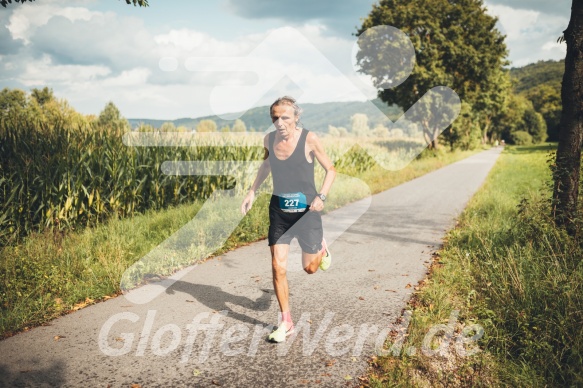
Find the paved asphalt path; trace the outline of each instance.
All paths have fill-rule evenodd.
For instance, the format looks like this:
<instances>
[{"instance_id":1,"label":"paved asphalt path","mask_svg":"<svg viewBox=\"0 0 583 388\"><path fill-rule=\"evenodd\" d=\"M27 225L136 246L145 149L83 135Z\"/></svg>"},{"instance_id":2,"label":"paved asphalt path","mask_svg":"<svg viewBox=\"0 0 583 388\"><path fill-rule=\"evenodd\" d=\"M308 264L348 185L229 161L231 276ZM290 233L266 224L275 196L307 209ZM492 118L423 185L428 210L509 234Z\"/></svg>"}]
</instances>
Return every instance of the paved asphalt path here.
<instances>
[{"instance_id":1,"label":"paved asphalt path","mask_svg":"<svg viewBox=\"0 0 583 388\"><path fill-rule=\"evenodd\" d=\"M336 386L357 385L359 376L366 374L367 360L375 353L375 342L382 343L390 326L400 315L414 289L414 285L425 277L432 252L439 248L445 232L454 226L456 217L483 182L500 153L500 149L491 149L364 200L330 213L324 217L325 230L332 230L356 212L350 209L370 206L367 211L329 246L334 259L329 271L308 275L295 265L288 274L291 296L292 314L297 327L296 334L283 344L273 344L265 341L271 325L276 323L278 308L272 285L269 251L265 240L241 248L199 265L149 304L134 304L122 296L96 304L0 342L0 386L130 387L133 383L145 387L220 386L231 387Z\"/></svg>"}]
</instances>

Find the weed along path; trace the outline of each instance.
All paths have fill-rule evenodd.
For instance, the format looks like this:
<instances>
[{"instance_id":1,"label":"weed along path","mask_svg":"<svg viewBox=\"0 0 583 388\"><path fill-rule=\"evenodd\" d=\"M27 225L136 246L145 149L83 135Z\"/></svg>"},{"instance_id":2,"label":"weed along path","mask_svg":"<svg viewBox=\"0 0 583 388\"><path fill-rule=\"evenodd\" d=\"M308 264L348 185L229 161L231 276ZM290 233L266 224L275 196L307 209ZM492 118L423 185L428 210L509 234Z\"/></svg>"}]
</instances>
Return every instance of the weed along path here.
<instances>
[{"instance_id":1,"label":"weed along path","mask_svg":"<svg viewBox=\"0 0 583 388\"><path fill-rule=\"evenodd\" d=\"M237 387L329 386L356 385L366 372L368 360L389 335L391 323L396 321L418 282L425 277L432 252L439 248L445 232L454 226L455 218L485 179L502 149L490 149L389 190L324 215L325 229L333 259L329 271L307 275L295 258L290 258L288 275L292 313L297 332L285 343L273 344L265 341L272 324L276 324L279 308L273 290L270 258L266 240L243 247L198 265L148 303L137 304L122 296L96 304L0 342L0 386L56 386L129 387L135 384L144 387L216 386ZM398 340L393 348L394 354L412 349L399 349ZM399 325L406 327L406 318Z\"/></svg>"}]
</instances>

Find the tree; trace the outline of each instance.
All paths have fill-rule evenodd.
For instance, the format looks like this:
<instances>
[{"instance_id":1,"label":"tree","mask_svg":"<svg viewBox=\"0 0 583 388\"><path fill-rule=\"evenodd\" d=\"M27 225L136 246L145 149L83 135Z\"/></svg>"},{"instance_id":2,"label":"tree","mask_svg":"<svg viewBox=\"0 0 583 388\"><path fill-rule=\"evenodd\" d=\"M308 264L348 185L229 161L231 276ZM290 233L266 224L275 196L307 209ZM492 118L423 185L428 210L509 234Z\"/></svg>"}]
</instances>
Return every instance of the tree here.
<instances>
[{"instance_id":1,"label":"tree","mask_svg":"<svg viewBox=\"0 0 583 388\"><path fill-rule=\"evenodd\" d=\"M581 154L581 149L583 137L583 116L580 111L583 104L583 3L579 0L572 0L571 18L562 38L567 44L567 49L561 93L562 110L559 128L559 141L553 173L554 184L553 193L553 215L557 226L564 226L570 235L576 235L576 226L575 221L577 214L578 193L580 176Z\"/></svg>"},{"instance_id":2,"label":"tree","mask_svg":"<svg viewBox=\"0 0 583 388\"><path fill-rule=\"evenodd\" d=\"M529 134L532 142L539 143L546 139L546 124L541 114L536 112L531 101L521 95L517 95L511 94L500 113L493 119L494 127L497 128L496 136L507 141L512 144L516 144L513 139L517 139L515 132L525 132ZM524 135L520 135L520 139L524 139Z\"/></svg>"},{"instance_id":3,"label":"tree","mask_svg":"<svg viewBox=\"0 0 583 388\"><path fill-rule=\"evenodd\" d=\"M22 110L26 108L27 104L26 93L19 89L12 89L4 88L0 93L0 119L11 112Z\"/></svg>"},{"instance_id":4,"label":"tree","mask_svg":"<svg viewBox=\"0 0 583 388\"><path fill-rule=\"evenodd\" d=\"M234 123L231 131L234 132L246 132L246 126L244 122L240 119L236 119Z\"/></svg>"},{"instance_id":5,"label":"tree","mask_svg":"<svg viewBox=\"0 0 583 388\"><path fill-rule=\"evenodd\" d=\"M481 0L380 0L378 4L374 4L372 10L358 31L358 36L374 26L390 25L398 28L409 37L414 47L415 65L410 75L397 87L387 88L387 75L396 72L391 67L399 64L387 60L387 53L384 47L388 44L386 36L380 36L376 39L359 39L360 50L357 54L357 62L360 67L360 71L371 76L376 87L385 87L378 94L381 100L389 104L395 104L406 111L434 86L447 86L454 90L462 100L474 106L479 96L484 93L490 93L493 87L499 87L492 82L505 64L506 49L504 38L495 27L497 19L487 14ZM437 148L437 130L423 125L426 136L430 142L430 147Z\"/></svg>"},{"instance_id":6,"label":"tree","mask_svg":"<svg viewBox=\"0 0 583 388\"><path fill-rule=\"evenodd\" d=\"M148 1L149 0L126 0L127 5L128 4L134 4L134 6L146 7L149 6ZM5 8L6 8L7 4L12 4L12 0L0 0L0 4ZM27 0L19 0L15 0L15 2L24 4ZM28 0L29 1L31 2L35 0Z\"/></svg>"},{"instance_id":7,"label":"tree","mask_svg":"<svg viewBox=\"0 0 583 388\"><path fill-rule=\"evenodd\" d=\"M482 136L482 134L473 113L473 107L469 104L465 102L462 102L460 113L452 125L444 131L443 138L450 146L451 150L458 149L458 148L464 150L475 149L480 143Z\"/></svg>"},{"instance_id":8,"label":"tree","mask_svg":"<svg viewBox=\"0 0 583 388\"><path fill-rule=\"evenodd\" d=\"M482 134L482 143L485 144L489 142L496 130L491 126L494 119L500 112L506 104L511 93L511 86L510 77L508 72L500 68L493 71L488 75L490 87L477 95L473 106L472 107L475 116L481 128Z\"/></svg>"},{"instance_id":9,"label":"tree","mask_svg":"<svg viewBox=\"0 0 583 388\"><path fill-rule=\"evenodd\" d=\"M160 130L160 132L176 132L176 127L174 123L172 122L165 122L161 125Z\"/></svg>"},{"instance_id":10,"label":"tree","mask_svg":"<svg viewBox=\"0 0 583 388\"><path fill-rule=\"evenodd\" d=\"M340 136L340 132L339 132L337 127L330 125L328 127L328 135L330 135L332 137L338 137Z\"/></svg>"},{"instance_id":11,"label":"tree","mask_svg":"<svg viewBox=\"0 0 583 388\"><path fill-rule=\"evenodd\" d=\"M368 118L366 114L360 113L355 113L351 118L351 123L352 133L357 136L368 136L370 131L368 124Z\"/></svg>"},{"instance_id":12,"label":"tree","mask_svg":"<svg viewBox=\"0 0 583 388\"><path fill-rule=\"evenodd\" d=\"M130 129L130 126L127 120L121 116L119 109L110 101L100 113L97 121L97 125L101 127L111 129L117 132L124 132Z\"/></svg>"},{"instance_id":13,"label":"tree","mask_svg":"<svg viewBox=\"0 0 583 388\"><path fill-rule=\"evenodd\" d=\"M386 138L389 136L389 132L388 128L384 126L385 125L379 123L379 124L376 125L372 132L375 137Z\"/></svg>"},{"instance_id":14,"label":"tree","mask_svg":"<svg viewBox=\"0 0 583 388\"><path fill-rule=\"evenodd\" d=\"M545 141L547 137L547 127L545 122L543 116L532 107L532 103L531 102L529 108L524 113L523 119L528 132L532 137L534 143L540 143Z\"/></svg>"},{"instance_id":15,"label":"tree","mask_svg":"<svg viewBox=\"0 0 583 388\"><path fill-rule=\"evenodd\" d=\"M31 91L31 97L35 99L38 103L41 106L50 101L54 100L54 96L52 88L50 90L48 87L44 87L41 91L41 89L33 88Z\"/></svg>"},{"instance_id":16,"label":"tree","mask_svg":"<svg viewBox=\"0 0 583 388\"><path fill-rule=\"evenodd\" d=\"M540 85L528 90L524 95L532 102L534 107L537 112L541 113L546 123L547 127L548 141L558 141L558 128L562 109L561 104L560 85L559 87L555 87L548 84L542 84Z\"/></svg>"},{"instance_id":17,"label":"tree","mask_svg":"<svg viewBox=\"0 0 583 388\"><path fill-rule=\"evenodd\" d=\"M216 132L217 130L217 126L216 121L208 119L204 119L206 120L202 120L197 124L196 128L196 132Z\"/></svg>"}]
</instances>

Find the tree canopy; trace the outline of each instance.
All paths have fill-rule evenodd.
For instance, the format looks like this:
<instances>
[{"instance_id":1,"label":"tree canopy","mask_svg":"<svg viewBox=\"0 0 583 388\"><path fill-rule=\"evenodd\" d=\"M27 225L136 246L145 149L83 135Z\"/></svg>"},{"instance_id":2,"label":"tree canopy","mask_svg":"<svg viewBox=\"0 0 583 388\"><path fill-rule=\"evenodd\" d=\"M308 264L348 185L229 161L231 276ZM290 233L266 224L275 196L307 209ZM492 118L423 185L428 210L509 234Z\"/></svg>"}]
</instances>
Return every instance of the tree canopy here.
<instances>
[{"instance_id":1,"label":"tree canopy","mask_svg":"<svg viewBox=\"0 0 583 388\"><path fill-rule=\"evenodd\" d=\"M462 101L472 106L477 119L481 119L476 109L495 111L504 100L504 96L508 91L507 83L500 83L507 53L503 35L495 27L497 19L487 14L481 0L380 0L379 4L374 4L372 10L358 31L359 36L372 27L388 25L398 28L409 37L413 45L415 54L415 65L410 75L398 87L388 88L383 83L386 79L385 74L392 72L389 67L391 63L384 58L384 52L378 49L376 58L370 56L371 50L362 47L356 57L362 72L373 77L376 87L386 87L377 94L385 103L397 105L406 111L431 89L438 86L446 86L454 90Z\"/></svg>"}]
</instances>

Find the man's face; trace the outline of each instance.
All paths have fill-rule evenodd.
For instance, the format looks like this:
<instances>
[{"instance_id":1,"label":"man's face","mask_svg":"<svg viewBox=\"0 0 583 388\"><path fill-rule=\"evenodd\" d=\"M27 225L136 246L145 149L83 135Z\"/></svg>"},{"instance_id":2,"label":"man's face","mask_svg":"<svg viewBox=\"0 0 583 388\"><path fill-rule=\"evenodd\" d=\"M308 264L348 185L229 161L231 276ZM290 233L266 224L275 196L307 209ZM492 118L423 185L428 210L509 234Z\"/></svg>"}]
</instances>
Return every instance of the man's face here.
<instances>
[{"instance_id":1,"label":"man's face","mask_svg":"<svg viewBox=\"0 0 583 388\"><path fill-rule=\"evenodd\" d=\"M282 136L286 137L292 133L296 128L296 118L294 114L294 110L292 106L285 104L287 105L277 105L272 108L271 117L274 125L276 129Z\"/></svg>"}]
</instances>

